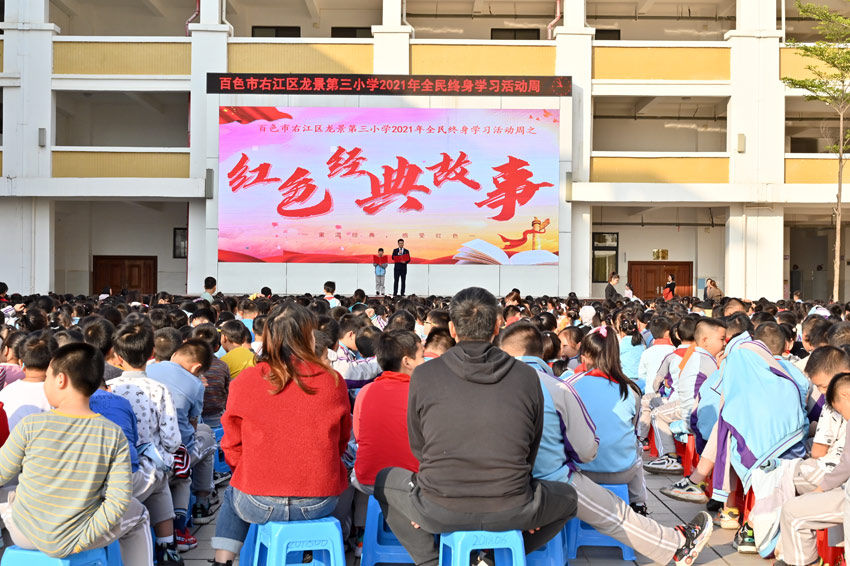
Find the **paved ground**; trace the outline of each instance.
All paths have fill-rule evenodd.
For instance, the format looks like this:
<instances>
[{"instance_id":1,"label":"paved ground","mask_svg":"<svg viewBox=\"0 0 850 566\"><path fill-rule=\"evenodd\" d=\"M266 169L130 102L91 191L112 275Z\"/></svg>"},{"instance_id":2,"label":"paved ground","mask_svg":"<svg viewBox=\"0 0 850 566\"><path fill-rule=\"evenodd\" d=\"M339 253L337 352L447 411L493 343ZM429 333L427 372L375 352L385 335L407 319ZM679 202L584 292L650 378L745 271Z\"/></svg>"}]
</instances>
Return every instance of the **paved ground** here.
<instances>
[{"instance_id":1,"label":"paved ground","mask_svg":"<svg viewBox=\"0 0 850 566\"><path fill-rule=\"evenodd\" d=\"M696 504L673 501L660 494L658 490L677 479L671 476L655 476L647 474L647 486L650 492L649 509L652 518L666 525L673 526L690 520L694 514L705 507ZM734 531L715 528L709 544L703 551L696 563L714 566L769 566L770 562L763 560L757 555L739 555L731 546ZM600 548L581 548L578 559L570 562L570 566L624 566L635 562L626 563L621 558L619 550ZM187 566L209 566L207 560L212 558L213 554L210 544L215 528L214 523L194 529L194 533L199 541L199 547L183 555ZM638 556L637 564L643 565L652 563L645 558ZM360 566L349 555L349 566Z\"/></svg>"}]
</instances>

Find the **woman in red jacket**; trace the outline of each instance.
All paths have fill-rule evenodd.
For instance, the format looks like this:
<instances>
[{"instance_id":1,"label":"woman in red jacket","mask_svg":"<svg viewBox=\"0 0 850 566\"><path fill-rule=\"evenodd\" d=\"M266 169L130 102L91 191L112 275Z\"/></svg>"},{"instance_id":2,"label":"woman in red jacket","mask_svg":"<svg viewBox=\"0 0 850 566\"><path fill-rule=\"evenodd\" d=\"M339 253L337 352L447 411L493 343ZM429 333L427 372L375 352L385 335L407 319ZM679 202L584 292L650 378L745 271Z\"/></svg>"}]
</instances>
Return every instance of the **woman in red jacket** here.
<instances>
[{"instance_id":1,"label":"woman in red jacket","mask_svg":"<svg viewBox=\"0 0 850 566\"><path fill-rule=\"evenodd\" d=\"M221 421L225 433L221 443L227 462L233 471L230 485L225 492L212 543L215 553L215 565L229 565L240 550L251 523L308 520L328 516L333 512L339 495L348 487L348 479L341 458L349 439L351 426L350 407L346 386L340 375L319 359L314 352L313 330L317 327L316 317L311 311L297 304L279 305L269 313L263 335L263 356L255 367L245 369L231 384L226 408Z\"/></svg>"}]
</instances>

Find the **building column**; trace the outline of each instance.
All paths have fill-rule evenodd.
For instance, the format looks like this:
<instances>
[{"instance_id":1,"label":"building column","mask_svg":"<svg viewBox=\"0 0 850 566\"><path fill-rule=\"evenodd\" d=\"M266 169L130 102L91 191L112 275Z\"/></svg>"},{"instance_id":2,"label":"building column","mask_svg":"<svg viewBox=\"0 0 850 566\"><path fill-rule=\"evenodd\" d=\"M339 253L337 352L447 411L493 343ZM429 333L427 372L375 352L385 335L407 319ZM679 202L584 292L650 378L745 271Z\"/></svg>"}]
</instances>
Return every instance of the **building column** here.
<instances>
[{"instance_id":1,"label":"building column","mask_svg":"<svg viewBox=\"0 0 850 566\"><path fill-rule=\"evenodd\" d=\"M746 290L746 256L745 241L746 219L744 215L743 205L729 205L729 213L725 229L725 248L726 252L725 261L723 289L725 295L733 297L744 297Z\"/></svg>"},{"instance_id":2,"label":"building column","mask_svg":"<svg viewBox=\"0 0 850 566\"><path fill-rule=\"evenodd\" d=\"M561 111L564 116L572 114L572 136L568 139L561 139L562 152L569 151L571 162L572 180L578 182L588 182L590 177L590 161L592 137L592 105L591 92L592 70L592 41L596 29L585 26L584 1L565 0L563 25L555 29L556 52L555 75L572 77L572 98L563 97L561 101Z\"/></svg>"},{"instance_id":3,"label":"building column","mask_svg":"<svg viewBox=\"0 0 850 566\"><path fill-rule=\"evenodd\" d=\"M189 25L192 39L192 64L190 121L191 126L190 177L203 179L207 182L206 199L189 199L188 233L187 294L200 294L203 290L203 279L209 275L217 277L218 261L218 170L219 156L218 131L219 95L206 94L206 75L210 72L227 72L227 41L232 28L221 21L223 0L202 0L201 5L200 23ZM208 169L212 174L207 176Z\"/></svg>"},{"instance_id":4,"label":"building column","mask_svg":"<svg viewBox=\"0 0 850 566\"><path fill-rule=\"evenodd\" d=\"M737 28L725 34L731 49L731 82L732 92L728 108L727 133L727 146L730 156L730 183L764 184L784 182L785 88L780 79L779 64L779 46L781 32L776 29L775 0L750 0L737 3Z\"/></svg>"},{"instance_id":5,"label":"building column","mask_svg":"<svg viewBox=\"0 0 850 566\"><path fill-rule=\"evenodd\" d=\"M585 203L573 203L571 207L570 248L571 279L570 290L576 293L579 298L587 298L591 297L592 263L592 205Z\"/></svg>"},{"instance_id":6,"label":"building column","mask_svg":"<svg viewBox=\"0 0 850 566\"><path fill-rule=\"evenodd\" d=\"M404 18L402 0L383 0L382 24L371 27L373 38L373 73L380 74L410 74L410 39L413 34L413 27L403 24Z\"/></svg>"},{"instance_id":7,"label":"building column","mask_svg":"<svg viewBox=\"0 0 850 566\"><path fill-rule=\"evenodd\" d=\"M784 206L775 204L770 206L744 207L744 213L746 221L746 286L744 296L752 301L765 296L772 300L782 296L783 290L784 213Z\"/></svg>"},{"instance_id":8,"label":"building column","mask_svg":"<svg viewBox=\"0 0 850 566\"><path fill-rule=\"evenodd\" d=\"M52 55L53 39L59 29L49 22L48 0L6 0L4 19L0 26L3 31L3 73L8 76L19 78L19 82L3 88L3 175L11 179L12 187L19 178L46 178L51 176L51 148L54 142L55 108L52 86ZM28 293L53 291L54 285L54 224L53 201L48 199L1 197L0 202L0 220L7 249L16 250L0 268L0 280L5 281L13 292Z\"/></svg>"}]
</instances>

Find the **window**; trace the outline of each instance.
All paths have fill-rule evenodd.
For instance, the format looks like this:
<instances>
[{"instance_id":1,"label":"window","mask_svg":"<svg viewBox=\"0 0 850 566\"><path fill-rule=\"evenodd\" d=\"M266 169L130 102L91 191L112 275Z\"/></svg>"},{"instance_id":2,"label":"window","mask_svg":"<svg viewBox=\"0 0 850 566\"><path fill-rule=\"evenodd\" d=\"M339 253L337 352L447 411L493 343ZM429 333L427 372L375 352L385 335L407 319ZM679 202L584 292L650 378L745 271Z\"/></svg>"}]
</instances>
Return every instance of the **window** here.
<instances>
[{"instance_id":1,"label":"window","mask_svg":"<svg viewBox=\"0 0 850 566\"><path fill-rule=\"evenodd\" d=\"M818 140L814 138L790 137L790 153L818 153Z\"/></svg>"},{"instance_id":2,"label":"window","mask_svg":"<svg viewBox=\"0 0 850 566\"><path fill-rule=\"evenodd\" d=\"M331 27L331 38L372 38L371 28L369 27Z\"/></svg>"},{"instance_id":3,"label":"window","mask_svg":"<svg viewBox=\"0 0 850 566\"><path fill-rule=\"evenodd\" d=\"M617 29L597 29L595 33L595 40L621 40L621 30Z\"/></svg>"},{"instance_id":4,"label":"window","mask_svg":"<svg viewBox=\"0 0 850 566\"><path fill-rule=\"evenodd\" d=\"M491 40L540 40L540 28L491 28Z\"/></svg>"},{"instance_id":5,"label":"window","mask_svg":"<svg viewBox=\"0 0 850 566\"><path fill-rule=\"evenodd\" d=\"M593 233L592 238L592 281L595 283L605 283L612 272L618 271L618 233Z\"/></svg>"},{"instance_id":6,"label":"window","mask_svg":"<svg viewBox=\"0 0 850 566\"><path fill-rule=\"evenodd\" d=\"M188 228L173 228L173 258L178 259L188 258Z\"/></svg>"},{"instance_id":7,"label":"window","mask_svg":"<svg viewBox=\"0 0 850 566\"><path fill-rule=\"evenodd\" d=\"M252 26L252 37L270 38L291 37L301 37L300 26Z\"/></svg>"}]
</instances>

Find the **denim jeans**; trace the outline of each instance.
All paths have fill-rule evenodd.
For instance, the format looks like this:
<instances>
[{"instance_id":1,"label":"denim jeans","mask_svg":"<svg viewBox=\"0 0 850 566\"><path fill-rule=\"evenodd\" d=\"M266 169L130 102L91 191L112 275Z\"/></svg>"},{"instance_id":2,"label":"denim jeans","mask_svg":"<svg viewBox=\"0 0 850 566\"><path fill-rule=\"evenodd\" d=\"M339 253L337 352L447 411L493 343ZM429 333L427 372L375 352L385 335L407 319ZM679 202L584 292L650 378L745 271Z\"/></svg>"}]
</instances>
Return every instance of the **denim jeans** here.
<instances>
[{"instance_id":1,"label":"denim jeans","mask_svg":"<svg viewBox=\"0 0 850 566\"><path fill-rule=\"evenodd\" d=\"M230 551L238 554L247 535L250 524L264 524L268 522L302 521L321 518L331 515L337 504L338 496L301 498L291 497L256 496L243 492L229 485L223 495L223 502L217 518L215 534L211 541L213 549Z\"/></svg>"}]
</instances>

